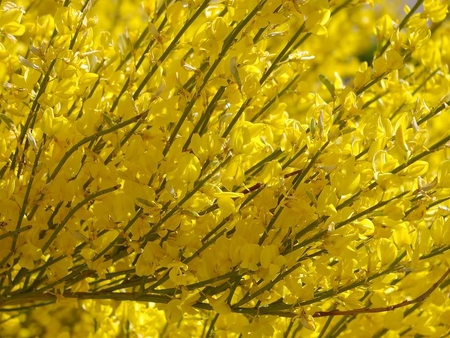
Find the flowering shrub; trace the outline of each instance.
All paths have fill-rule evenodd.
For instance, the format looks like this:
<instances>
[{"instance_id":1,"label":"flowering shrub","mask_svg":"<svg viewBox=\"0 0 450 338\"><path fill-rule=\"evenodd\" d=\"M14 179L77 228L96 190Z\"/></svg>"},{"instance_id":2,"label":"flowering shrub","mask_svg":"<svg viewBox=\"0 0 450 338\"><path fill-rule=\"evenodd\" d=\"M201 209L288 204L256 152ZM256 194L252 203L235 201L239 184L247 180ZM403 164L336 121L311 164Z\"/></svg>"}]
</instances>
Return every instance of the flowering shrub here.
<instances>
[{"instance_id":1,"label":"flowering shrub","mask_svg":"<svg viewBox=\"0 0 450 338\"><path fill-rule=\"evenodd\" d=\"M276 337L443 336L450 331L449 267L450 259L450 122L447 105L450 101L450 23L446 21L448 0L419 0L399 14L398 5L390 1L352 0L167 0L163 1L19 0L0 2L0 77L3 87L0 96L0 335L27 337L131 337Z\"/></svg>"}]
</instances>

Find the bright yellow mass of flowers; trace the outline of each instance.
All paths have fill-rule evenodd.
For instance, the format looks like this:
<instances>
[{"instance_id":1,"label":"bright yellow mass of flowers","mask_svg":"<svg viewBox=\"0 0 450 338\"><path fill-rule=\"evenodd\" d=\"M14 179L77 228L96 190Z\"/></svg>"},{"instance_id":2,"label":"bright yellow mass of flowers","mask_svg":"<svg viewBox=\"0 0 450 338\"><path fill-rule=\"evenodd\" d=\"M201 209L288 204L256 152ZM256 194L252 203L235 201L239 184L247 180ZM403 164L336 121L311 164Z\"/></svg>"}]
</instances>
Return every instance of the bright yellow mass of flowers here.
<instances>
[{"instance_id":1,"label":"bright yellow mass of flowers","mask_svg":"<svg viewBox=\"0 0 450 338\"><path fill-rule=\"evenodd\" d=\"M389 1L385 0L0 0L0 337L364 337L449 337L450 331L450 39L449 0Z\"/></svg>"}]
</instances>

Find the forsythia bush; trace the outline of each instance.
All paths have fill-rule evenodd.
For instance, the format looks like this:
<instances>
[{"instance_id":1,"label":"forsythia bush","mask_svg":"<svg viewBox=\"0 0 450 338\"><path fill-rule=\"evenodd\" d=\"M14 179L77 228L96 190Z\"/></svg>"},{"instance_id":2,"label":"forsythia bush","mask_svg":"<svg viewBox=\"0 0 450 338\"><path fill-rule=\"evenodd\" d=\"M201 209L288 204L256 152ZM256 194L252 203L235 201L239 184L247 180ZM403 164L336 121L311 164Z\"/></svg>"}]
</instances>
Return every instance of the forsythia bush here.
<instances>
[{"instance_id":1,"label":"forsythia bush","mask_svg":"<svg viewBox=\"0 0 450 338\"><path fill-rule=\"evenodd\" d=\"M447 19L448 0L421 0L409 4L391 1L353 0L0 0L0 278L0 337L206 337L443 337L450 332L450 117L450 23Z\"/></svg>"}]
</instances>

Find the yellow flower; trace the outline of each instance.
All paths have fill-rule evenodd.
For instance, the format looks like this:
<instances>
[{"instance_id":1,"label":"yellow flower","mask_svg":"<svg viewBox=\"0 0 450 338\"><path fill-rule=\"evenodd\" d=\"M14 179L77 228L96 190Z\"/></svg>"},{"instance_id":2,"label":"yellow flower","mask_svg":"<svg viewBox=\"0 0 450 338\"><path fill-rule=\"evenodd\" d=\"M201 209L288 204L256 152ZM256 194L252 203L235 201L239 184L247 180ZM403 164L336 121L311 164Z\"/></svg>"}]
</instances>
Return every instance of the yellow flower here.
<instances>
[{"instance_id":1,"label":"yellow flower","mask_svg":"<svg viewBox=\"0 0 450 338\"><path fill-rule=\"evenodd\" d=\"M323 0L143 1L72 0L42 1L17 0L0 3L0 248L0 335L99 337L131 336L206 337L350 336L407 334L423 336L444 336L448 330L450 240L449 233L450 195L449 75L450 52L448 1L420 0L400 11L388 0L372 1Z\"/></svg>"}]
</instances>

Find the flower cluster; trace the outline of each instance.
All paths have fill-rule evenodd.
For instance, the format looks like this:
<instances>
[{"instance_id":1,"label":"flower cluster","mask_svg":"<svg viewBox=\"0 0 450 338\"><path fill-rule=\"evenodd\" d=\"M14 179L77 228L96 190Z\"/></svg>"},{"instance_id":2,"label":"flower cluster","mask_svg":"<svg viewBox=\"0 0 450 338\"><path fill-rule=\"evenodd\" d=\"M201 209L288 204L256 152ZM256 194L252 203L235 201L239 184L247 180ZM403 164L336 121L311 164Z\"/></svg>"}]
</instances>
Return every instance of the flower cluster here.
<instances>
[{"instance_id":1,"label":"flower cluster","mask_svg":"<svg viewBox=\"0 0 450 338\"><path fill-rule=\"evenodd\" d=\"M450 118L450 26L447 0L420 0L401 11L388 0L148 0L144 1L70 0L17 0L0 2L0 217L0 336L83 337L139 336L196 337L283 337L388 336L441 336L450 330L450 196Z\"/></svg>"}]
</instances>

